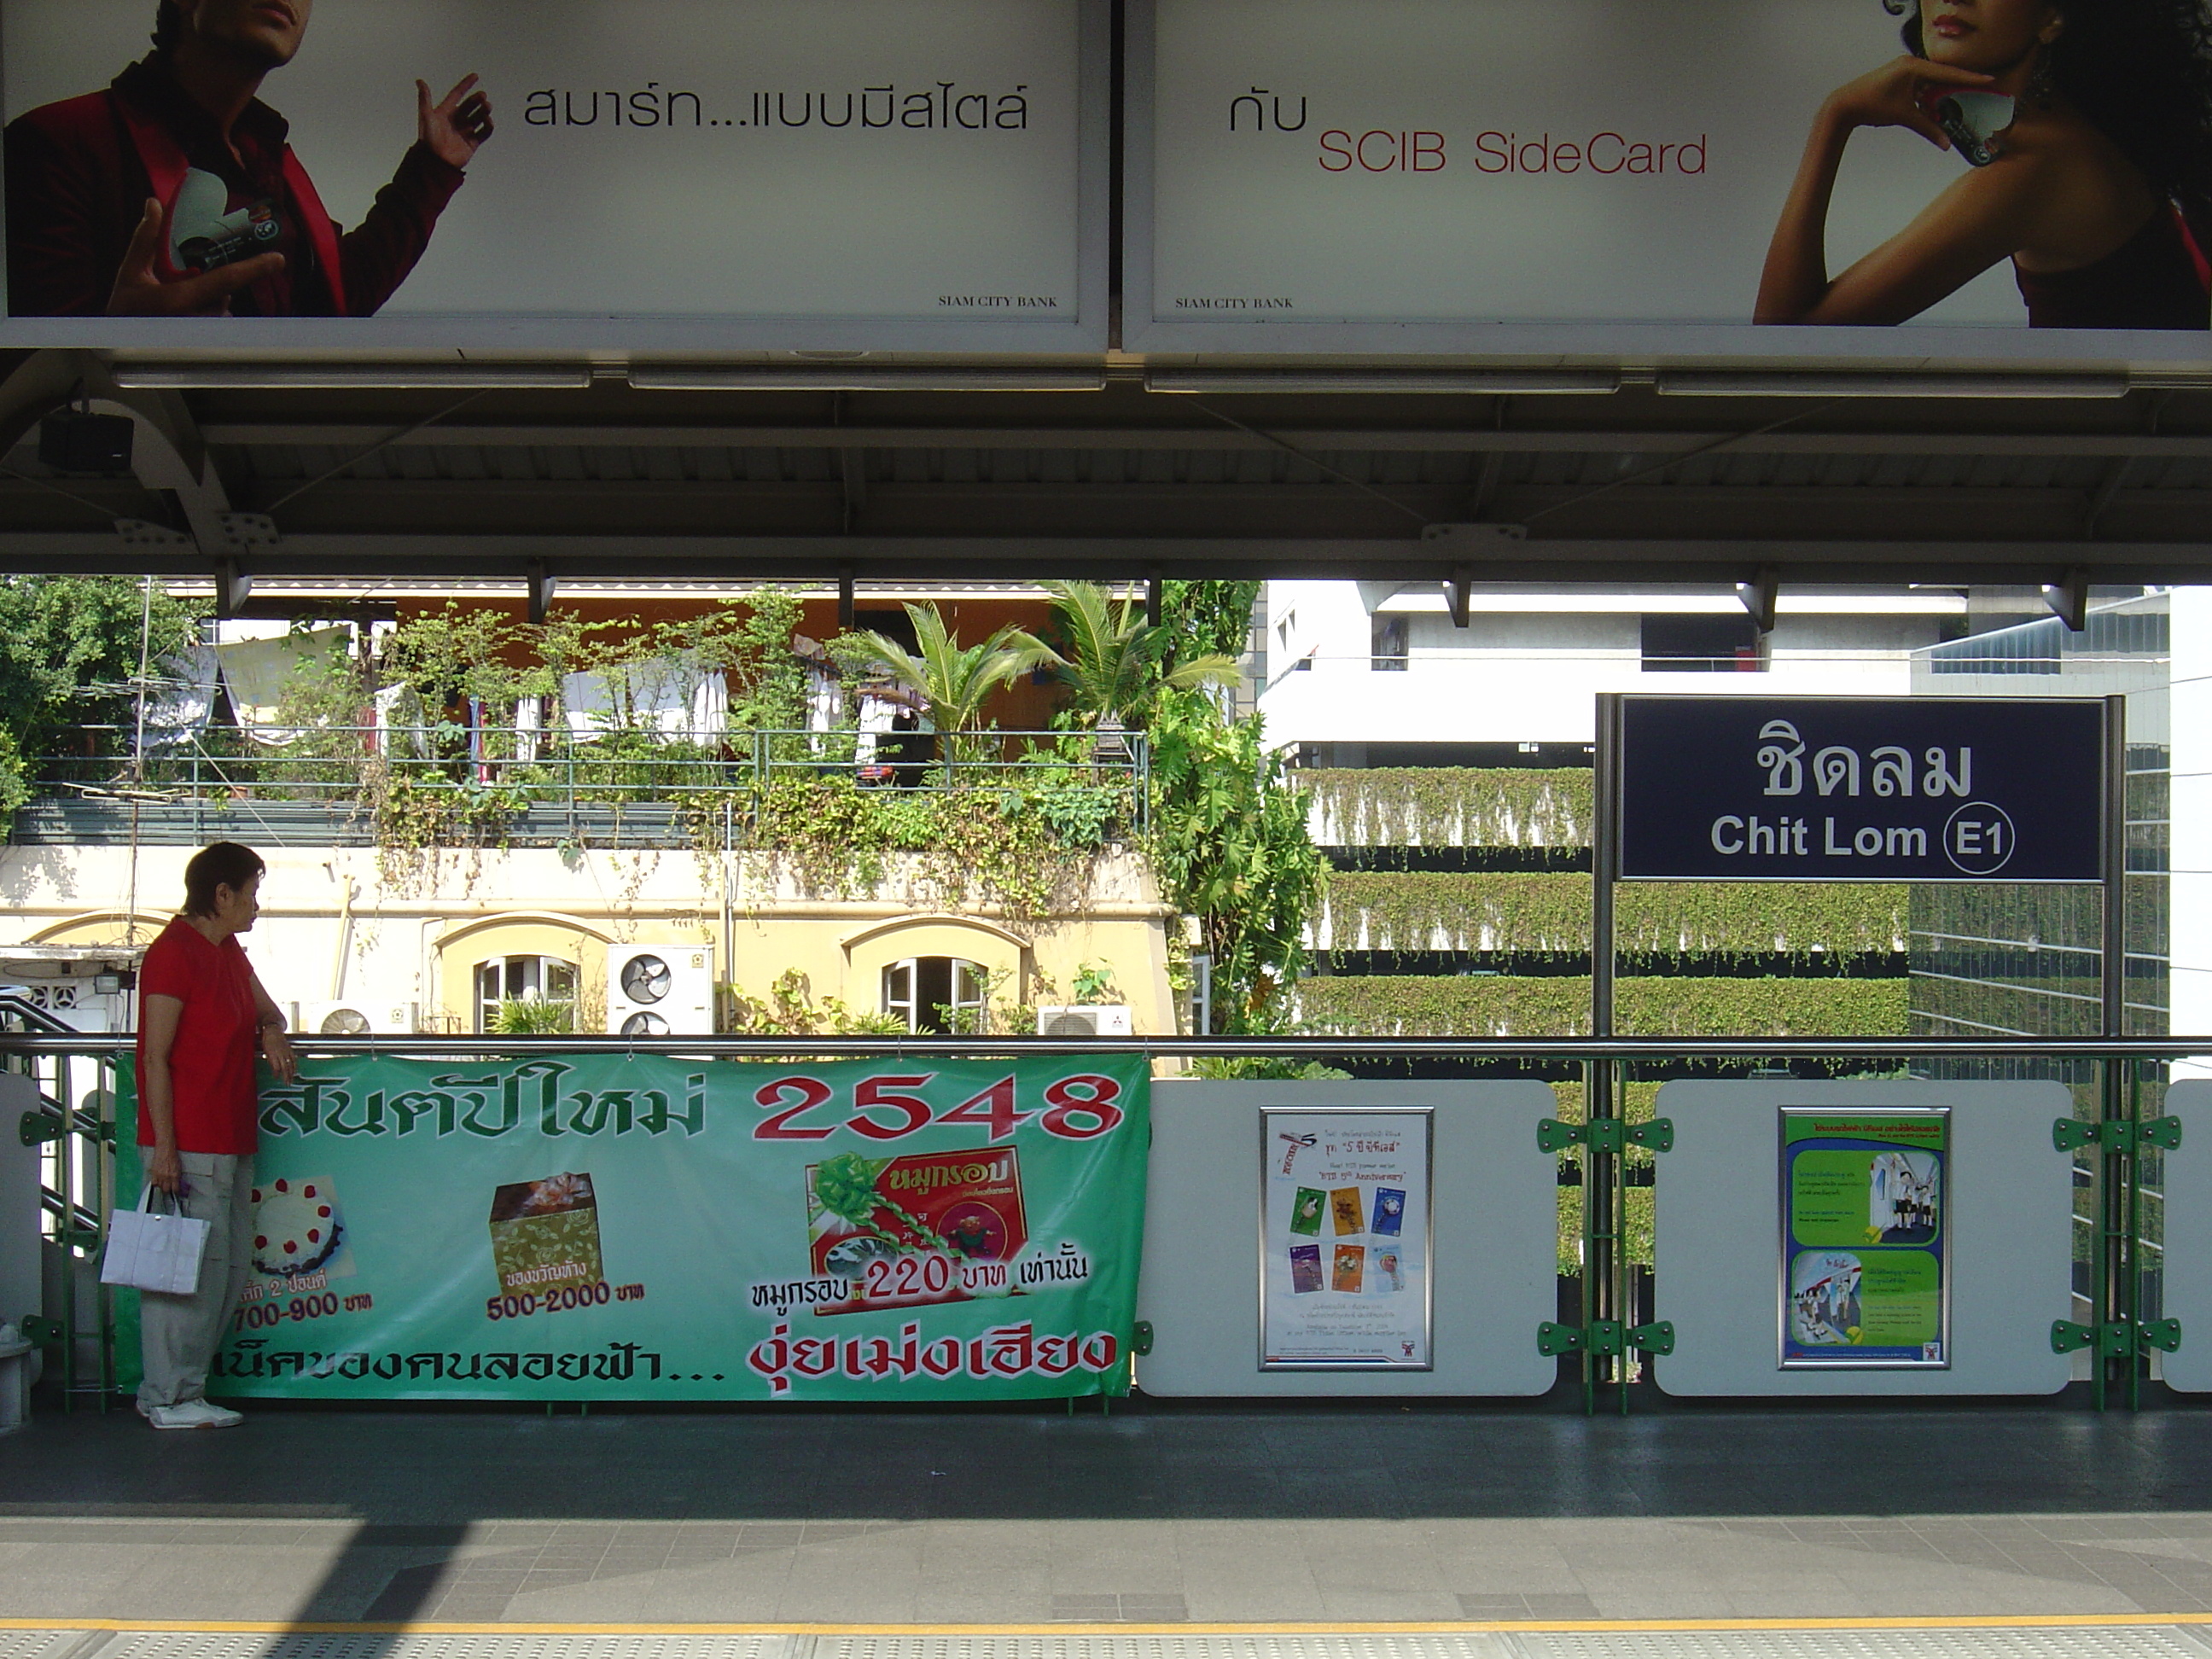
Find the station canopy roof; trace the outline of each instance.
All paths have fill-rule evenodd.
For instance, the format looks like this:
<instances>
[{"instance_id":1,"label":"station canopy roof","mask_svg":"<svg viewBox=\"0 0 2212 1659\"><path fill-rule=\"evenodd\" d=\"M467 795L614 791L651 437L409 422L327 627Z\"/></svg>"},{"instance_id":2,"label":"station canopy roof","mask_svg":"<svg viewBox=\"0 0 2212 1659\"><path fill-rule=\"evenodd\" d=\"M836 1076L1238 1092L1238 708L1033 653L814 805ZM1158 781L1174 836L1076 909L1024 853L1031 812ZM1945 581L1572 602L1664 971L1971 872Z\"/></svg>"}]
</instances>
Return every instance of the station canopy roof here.
<instances>
[{"instance_id":1,"label":"station canopy roof","mask_svg":"<svg viewBox=\"0 0 2212 1659\"><path fill-rule=\"evenodd\" d=\"M734 365L173 362L49 351L0 359L0 572L128 572L185 580L435 578L546 584L565 580L909 582L1218 577L1561 584L2164 584L2212 581L2212 382L2094 375L1504 371L1479 365L1214 366L1114 356L1056 364L781 362ZM93 410L135 418L133 471L112 477L57 474L39 462L39 419L81 387Z\"/></svg>"}]
</instances>

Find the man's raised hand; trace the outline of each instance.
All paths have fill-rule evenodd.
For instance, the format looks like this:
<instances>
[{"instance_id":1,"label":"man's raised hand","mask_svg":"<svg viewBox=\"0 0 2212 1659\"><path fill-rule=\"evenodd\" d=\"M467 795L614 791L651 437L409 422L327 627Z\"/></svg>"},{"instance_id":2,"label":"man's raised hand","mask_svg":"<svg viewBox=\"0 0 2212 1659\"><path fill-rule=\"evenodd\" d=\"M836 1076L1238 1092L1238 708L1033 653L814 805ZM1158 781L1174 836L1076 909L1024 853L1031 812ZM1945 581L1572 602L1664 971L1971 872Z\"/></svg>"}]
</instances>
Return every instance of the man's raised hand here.
<instances>
[{"instance_id":1,"label":"man's raised hand","mask_svg":"<svg viewBox=\"0 0 2212 1659\"><path fill-rule=\"evenodd\" d=\"M107 313L115 316L218 316L227 314L230 300L238 291L284 269L283 255L265 253L197 276L165 281L155 268L164 228L164 213L159 200L150 199L126 252L110 295Z\"/></svg>"},{"instance_id":2,"label":"man's raised hand","mask_svg":"<svg viewBox=\"0 0 2212 1659\"><path fill-rule=\"evenodd\" d=\"M433 104L429 85L418 79L418 130L420 140L429 146L439 157L454 167L465 167L495 129L488 94L477 88L479 77L472 73L455 86L442 101Z\"/></svg>"}]
</instances>

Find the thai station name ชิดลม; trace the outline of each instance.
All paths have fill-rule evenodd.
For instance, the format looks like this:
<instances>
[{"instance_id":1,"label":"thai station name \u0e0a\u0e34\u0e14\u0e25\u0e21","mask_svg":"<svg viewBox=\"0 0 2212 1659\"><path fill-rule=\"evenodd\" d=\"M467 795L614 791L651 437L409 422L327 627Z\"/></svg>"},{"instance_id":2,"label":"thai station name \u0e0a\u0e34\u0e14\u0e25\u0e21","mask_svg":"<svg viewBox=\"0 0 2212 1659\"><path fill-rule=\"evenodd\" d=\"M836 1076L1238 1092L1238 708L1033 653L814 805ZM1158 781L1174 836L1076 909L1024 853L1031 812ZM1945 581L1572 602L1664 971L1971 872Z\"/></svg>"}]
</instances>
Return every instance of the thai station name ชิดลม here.
<instances>
[{"instance_id":1,"label":"thai station name \u0e0a\u0e34\u0e14\u0e25\u0e21","mask_svg":"<svg viewBox=\"0 0 2212 1659\"><path fill-rule=\"evenodd\" d=\"M1844 744L1830 745L1810 756L1794 724L1778 719L1762 726L1756 764L1767 774L1763 794L1775 802L1771 815L1749 811L1720 813L1710 822L1709 844L1723 857L1804 860L1925 860L1936 851L1958 869L1972 873L1993 873L2008 861L2014 850L2014 826L2002 808L1967 799L1935 831L1941 842L1931 846L1931 827L1924 814L1904 805L1916 795L1930 801L1972 797L1973 749L1929 747L1917 756L1903 745L1882 745L1865 757ZM1885 814L1869 800L1857 813L1850 809L1870 784L1869 795L1895 800L1902 810ZM1801 803L1808 794L1822 805L1808 811Z\"/></svg>"}]
</instances>

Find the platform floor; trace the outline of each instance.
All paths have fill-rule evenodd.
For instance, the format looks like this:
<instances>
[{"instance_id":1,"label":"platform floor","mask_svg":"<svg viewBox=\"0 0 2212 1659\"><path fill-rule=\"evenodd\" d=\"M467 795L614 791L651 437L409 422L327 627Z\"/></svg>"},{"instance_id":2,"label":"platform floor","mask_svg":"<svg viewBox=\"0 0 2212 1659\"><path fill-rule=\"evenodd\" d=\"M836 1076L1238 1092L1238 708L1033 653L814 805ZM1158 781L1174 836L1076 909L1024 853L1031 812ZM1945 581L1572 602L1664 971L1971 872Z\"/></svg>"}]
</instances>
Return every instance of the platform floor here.
<instances>
[{"instance_id":1,"label":"platform floor","mask_svg":"<svg viewBox=\"0 0 2212 1659\"><path fill-rule=\"evenodd\" d=\"M1194 1627L1260 1624L1336 1632L1377 1624L1466 1625L2079 1618L2212 1628L2212 1412L2185 1406L2101 1416L2050 1407L1920 1410L1687 1408L1620 1420L1525 1408L1137 1406L1108 1416L1005 1411L536 1414L489 1411L259 1411L234 1431L159 1435L127 1413L40 1416L0 1443L0 1620L69 1629L108 1620L619 1625Z\"/></svg>"}]
</instances>

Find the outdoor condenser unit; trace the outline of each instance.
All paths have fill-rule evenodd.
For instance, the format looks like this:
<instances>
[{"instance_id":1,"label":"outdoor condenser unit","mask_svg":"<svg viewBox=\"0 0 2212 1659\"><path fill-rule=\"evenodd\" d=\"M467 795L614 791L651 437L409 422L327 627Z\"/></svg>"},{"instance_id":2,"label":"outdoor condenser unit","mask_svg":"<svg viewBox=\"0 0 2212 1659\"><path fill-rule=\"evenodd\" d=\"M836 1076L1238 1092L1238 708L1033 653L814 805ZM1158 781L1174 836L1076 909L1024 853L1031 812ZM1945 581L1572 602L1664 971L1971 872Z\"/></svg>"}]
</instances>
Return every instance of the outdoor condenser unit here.
<instances>
[{"instance_id":1,"label":"outdoor condenser unit","mask_svg":"<svg viewBox=\"0 0 2212 1659\"><path fill-rule=\"evenodd\" d=\"M643 1036L713 1035L714 1029L714 978L713 950L700 945L641 944L610 946L607 957L607 1030L611 1034Z\"/></svg>"},{"instance_id":2,"label":"outdoor condenser unit","mask_svg":"<svg viewBox=\"0 0 2212 1659\"><path fill-rule=\"evenodd\" d=\"M1133 1036L1132 1010L1127 1006L1094 1005L1067 1006L1040 1006L1037 1011L1037 1032L1039 1036L1067 1038Z\"/></svg>"},{"instance_id":3,"label":"outdoor condenser unit","mask_svg":"<svg viewBox=\"0 0 2212 1659\"><path fill-rule=\"evenodd\" d=\"M344 1036L374 1035L412 1035L417 1030L419 1005L415 1002L380 1002L356 1000L343 1001L302 1002L297 1005L292 1029L310 1035Z\"/></svg>"}]
</instances>

